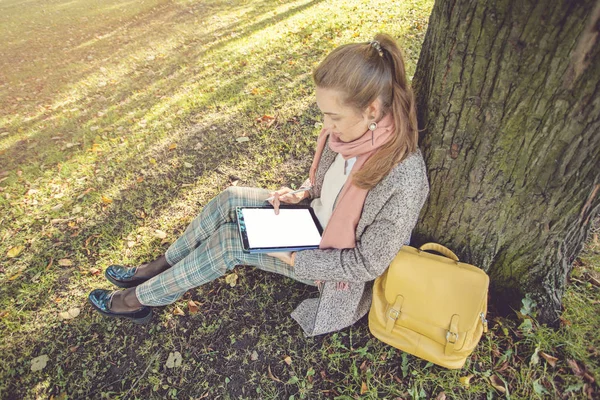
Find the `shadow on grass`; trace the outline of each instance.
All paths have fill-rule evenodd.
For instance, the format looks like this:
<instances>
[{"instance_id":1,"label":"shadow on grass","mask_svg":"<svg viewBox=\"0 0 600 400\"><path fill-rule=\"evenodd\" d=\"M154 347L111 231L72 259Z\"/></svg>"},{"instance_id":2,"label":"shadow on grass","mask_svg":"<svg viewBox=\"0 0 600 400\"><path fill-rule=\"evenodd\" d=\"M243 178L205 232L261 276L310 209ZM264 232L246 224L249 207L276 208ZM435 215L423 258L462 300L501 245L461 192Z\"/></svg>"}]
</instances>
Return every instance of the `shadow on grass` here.
<instances>
[{"instance_id":1,"label":"shadow on grass","mask_svg":"<svg viewBox=\"0 0 600 400\"><path fill-rule=\"evenodd\" d=\"M211 129L183 137L179 143L183 149L190 148L200 137L205 147L205 153L196 155L196 160L202 159L202 170L191 170L184 175L173 169L156 174L134 189L125 188L120 191L121 201L115 203L92 224L84 227L76 237L71 237L67 223L60 225L61 233L52 240L42 241L32 252L32 265L20 280L2 285L0 298L30 299L20 307L18 318L36 319L35 314L41 311L51 322L34 327L27 337L28 353L33 354L55 348L56 352L49 351L56 366L60 365L68 370L67 375L80 372L73 364L75 356L90 358L85 368L100 374L82 394L90 396L90 391L97 391L108 382L121 382L121 375L133 368L133 363L146 360L128 349L113 349L108 343L115 338L135 337L137 341L150 337L143 328L112 320L104 320L83 303L85 297L80 293L76 302L85 311L80 318L65 324L53 319L54 308L61 309L61 304L51 305L56 298L68 298L69 292L82 286L75 282L85 278L85 271L65 269L56 274L57 280L52 282L49 275L42 284L29 281L33 276L44 272L48 255L56 254L60 249L77 252L86 265L94 265L98 252L120 240L147 222L136 216L131 210L146 210L154 216L169 211L170 202L181 193L182 184L188 182L190 177L218 169L226 159L229 164L246 155L252 163L251 154L258 154L258 150L246 153L241 145L230 138L224 147L221 135ZM315 291L303 285L282 277L264 277L262 271L251 275L245 293L257 293L262 300L253 295L234 299L218 295L223 288L222 282L211 283L194 298L200 303L207 303L201 293L210 292L209 307L203 307L203 318L184 322L181 329L198 329L206 332L201 336L203 345L197 348L188 345L189 356L200 360L216 348L221 355L225 350L222 346L222 336L236 331L240 320L239 312L243 309L244 319L243 326L260 334L268 326L274 329L284 320L289 320L289 313L302 297L313 296ZM8 370L2 374L13 377L7 390L18 398L22 382ZM105 351L100 358L108 369L96 368L97 345ZM118 367L124 350L128 355L127 368ZM28 360L23 359L13 371L26 371ZM152 324L160 326L166 317L157 316ZM148 200L152 193L164 192L170 194ZM255 181L260 172L255 170L248 178L250 182ZM93 284L88 291L99 282L107 286L102 278L92 278ZM11 353L7 348L6 356L19 360L19 353ZM279 295L272 297L266 294L274 291L285 292L287 296ZM128 372L130 384L135 381L136 372ZM65 351L65 347L83 347L71 353ZM92 251L83 258L83 248L90 246ZM298 326L288 326L297 335L301 334ZM160 358L164 361L164 349L156 348ZM160 164L168 161L165 150L165 157L156 161ZM97 242L87 242L97 235L101 235ZM218 374L224 374L229 368L219 368ZM215 194L221 189L215 187L208 190ZM229 177L223 177L219 184L227 183ZM174 335L187 343L191 339ZM304 165L308 166L309 158L305 156ZM247 318L253 318L253 324L247 322ZM112 331L112 326L117 326L119 331ZM210 327L217 323L215 332ZM255 310L262 310L259 317ZM232 121L223 121L224 126ZM56 389L57 396L61 389ZM87 347L90 342L95 345ZM178 227L183 230L185 225Z\"/></svg>"}]
</instances>

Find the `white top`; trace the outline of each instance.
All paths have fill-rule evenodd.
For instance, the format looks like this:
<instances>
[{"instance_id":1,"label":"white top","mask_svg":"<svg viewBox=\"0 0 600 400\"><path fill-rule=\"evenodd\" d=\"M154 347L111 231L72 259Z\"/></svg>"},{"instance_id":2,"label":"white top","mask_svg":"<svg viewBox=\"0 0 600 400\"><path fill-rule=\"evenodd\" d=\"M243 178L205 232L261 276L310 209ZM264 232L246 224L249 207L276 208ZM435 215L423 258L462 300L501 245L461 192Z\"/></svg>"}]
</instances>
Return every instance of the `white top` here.
<instances>
[{"instance_id":1,"label":"white top","mask_svg":"<svg viewBox=\"0 0 600 400\"><path fill-rule=\"evenodd\" d=\"M348 177L356 160L356 156L345 161L341 154L338 154L333 163L327 171L325 175L321 191L321 197L312 200L311 205L323 229L325 228L333 212L338 196L347 180Z\"/></svg>"}]
</instances>

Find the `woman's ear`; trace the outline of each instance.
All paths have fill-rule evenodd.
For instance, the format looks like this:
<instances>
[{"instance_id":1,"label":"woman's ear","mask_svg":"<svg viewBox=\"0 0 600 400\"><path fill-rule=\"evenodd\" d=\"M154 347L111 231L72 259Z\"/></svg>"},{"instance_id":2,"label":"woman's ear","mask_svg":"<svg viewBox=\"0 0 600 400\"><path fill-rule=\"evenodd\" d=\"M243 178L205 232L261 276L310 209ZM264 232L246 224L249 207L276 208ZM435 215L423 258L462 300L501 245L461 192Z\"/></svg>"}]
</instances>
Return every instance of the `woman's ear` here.
<instances>
[{"instance_id":1,"label":"woman's ear","mask_svg":"<svg viewBox=\"0 0 600 400\"><path fill-rule=\"evenodd\" d=\"M368 121L378 121L382 116L381 117L382 104L381 99L377 98L368 106L365 112L365 116Z\"/></svg>"}]
</instances>

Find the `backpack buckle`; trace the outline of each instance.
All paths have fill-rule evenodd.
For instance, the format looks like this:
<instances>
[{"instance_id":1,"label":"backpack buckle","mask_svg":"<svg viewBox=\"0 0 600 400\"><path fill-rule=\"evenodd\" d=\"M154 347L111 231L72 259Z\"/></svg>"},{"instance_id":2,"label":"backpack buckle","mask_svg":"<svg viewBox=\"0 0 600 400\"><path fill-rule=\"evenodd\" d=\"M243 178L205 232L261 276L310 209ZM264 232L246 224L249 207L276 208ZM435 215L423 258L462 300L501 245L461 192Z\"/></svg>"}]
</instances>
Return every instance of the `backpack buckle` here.
<instances>
[{"instance_id":1,"label":"backpack buckle","mask_svg":"<svg viewBox=\"0 0 600 400\"><path fill-rule=\"evenodd\" d=\"M455 344L458 340L459 336L458 333L447 331L446 338L447 342L453 344ZM452 337L452 340L450 340L450 337Z\"/></svg>"}]
</instances>

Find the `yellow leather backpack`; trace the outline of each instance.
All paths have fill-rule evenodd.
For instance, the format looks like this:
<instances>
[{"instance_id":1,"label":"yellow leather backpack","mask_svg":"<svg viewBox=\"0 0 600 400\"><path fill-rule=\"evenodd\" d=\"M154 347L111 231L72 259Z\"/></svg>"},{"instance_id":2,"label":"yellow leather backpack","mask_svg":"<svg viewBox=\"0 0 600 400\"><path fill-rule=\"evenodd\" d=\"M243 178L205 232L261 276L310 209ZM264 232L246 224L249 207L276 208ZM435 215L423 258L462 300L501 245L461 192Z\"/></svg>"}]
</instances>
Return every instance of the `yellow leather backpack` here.
<instances>
[{"instance_id":1,"label":"yellow leather backpack","mask_svg":"<svg viewBox=\"0 0 600 400\"><path fill-rule=\"evenodd\" d=\"M403 246L384 274L374 281L372 304L369 315L369 327L372 334L380 340L401 350L441 366L451 369L461 368L478 343L483 332L487 332L487 322L486 318L489 277L485 272L475 266L460 262L455 254L444 246L433 243L428 243L418 248ZM426 250L436 251L444 256L427 253Z\"/></svg>"}]
</instances>

